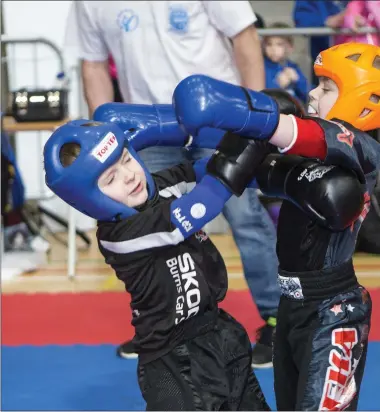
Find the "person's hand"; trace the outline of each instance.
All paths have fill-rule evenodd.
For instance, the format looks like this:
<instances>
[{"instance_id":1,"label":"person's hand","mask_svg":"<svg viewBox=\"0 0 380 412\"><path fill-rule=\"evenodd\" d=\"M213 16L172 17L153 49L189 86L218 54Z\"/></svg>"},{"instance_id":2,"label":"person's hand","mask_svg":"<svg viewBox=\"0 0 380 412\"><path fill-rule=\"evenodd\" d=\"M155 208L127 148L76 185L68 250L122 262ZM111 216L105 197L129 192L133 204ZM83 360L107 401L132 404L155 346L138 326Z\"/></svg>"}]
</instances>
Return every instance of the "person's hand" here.
<instances>
[{"instance_id":1,"label":"person's hand","mask_svg":"<svg viewBox=\"0 0 380 412\"><path fill-rule=\"evenodd\" d=\"M285 72L288 77L291 81L292 82L296 82L300 79L299 78L297 71L293 68L289 67L287 67L282 71Z\"/></svg>"},{"instance_id":2,"label":"person's hand","mask_svg":"<svg viewBox=\"0 0 380 412\"><path fill-rule=\"evenodd\" d=\"M339 28L343 25L346 12L346 10L344 10L339 13L328 17L325 21L325 26L329 27L333 29Z\"/></svg>"},{"instance_id":3,"label":"person's hand","mask_svg":"<svg viewBox=\"0 0 380 412\"><path fill-rule=\"evenodd\" d=\"M286 69L283 69L278 75L276 79L278 84L279 84L280 88L284 88L283 89L287 88L292 81L292 80L289 75L286 71Z\"/></svg>"},{"instance_id":4,"label":"person's hand","mask_svg":"<svg viewBox=\"0 0 380 412\"><path fill-rule=\"evenodd\" d=\"M356 15L354 18L352 29L353 30L356 32L358 32L359 29L365 26L366 26L366 20L363 16L359 15Z\"/></svg>"}]
</instances>

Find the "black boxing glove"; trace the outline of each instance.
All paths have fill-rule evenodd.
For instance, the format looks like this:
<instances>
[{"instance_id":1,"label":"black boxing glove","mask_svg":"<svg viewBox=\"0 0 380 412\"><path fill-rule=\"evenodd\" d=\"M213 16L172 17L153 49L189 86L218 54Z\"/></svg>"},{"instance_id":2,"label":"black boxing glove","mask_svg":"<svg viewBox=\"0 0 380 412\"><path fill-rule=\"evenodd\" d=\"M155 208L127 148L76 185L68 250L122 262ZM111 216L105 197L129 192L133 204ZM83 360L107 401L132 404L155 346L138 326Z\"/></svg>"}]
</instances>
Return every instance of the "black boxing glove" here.
<instances>
[{"instance_id":1,"label":"black boxing glove","mask_svg":"<svg viewBox=\"0 0 380 412\"><path fill-rule=\"evenodd\" d=\"M283 89L265 89L261 91L267 95L273 98L276 102L278 106L279 110L281 114L289 115L293 115L297 117L302 118L306 116L306 112L305 109L299 100L291 95Z\"/></svg>"},{"instance_id":2,"label":"black boxing glove","mask_svg":"<svg viewBox=\"0 0 380 412\"><path fill-rule=\"evenodd\" d=\"M270 153L271 145L267 141L259 140L249 140L229 132L227 132L223 137L220 142L215 153L211 157L207 164L206 170L208 174L216 178L220 181L236 196L240 196L251 182L255 176L255 172L257 168L264 159Z\"/></svg>"},{"instance_id":3,"label":"black boxing glove","mask_svg":"<svg viewBox=\"0 0 380 412\"><path fill-rule=\"evenodd\" d=\"M267 196L276 197L290 201L312 218L317 220L320 224L334 231L341 231L350 226L359 217L364 205L364 192L361 184L356 175L353 171L336 166L327 166L313 159L308 159L293 155L269 154L256 171L256 178L262 192Z\"/></svg>"}]
</instances>

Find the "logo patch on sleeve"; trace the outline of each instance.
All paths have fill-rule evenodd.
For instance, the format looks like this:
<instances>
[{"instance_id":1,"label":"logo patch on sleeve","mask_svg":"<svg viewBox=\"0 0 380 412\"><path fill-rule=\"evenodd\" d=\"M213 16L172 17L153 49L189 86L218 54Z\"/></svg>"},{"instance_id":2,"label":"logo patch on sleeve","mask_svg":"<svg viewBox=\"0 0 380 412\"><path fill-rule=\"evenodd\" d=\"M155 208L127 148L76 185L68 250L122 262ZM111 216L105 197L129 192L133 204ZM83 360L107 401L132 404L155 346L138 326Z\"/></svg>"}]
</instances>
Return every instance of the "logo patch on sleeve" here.
<instances>
[{"instance_id":1,"label":"logo patch on sleeve","mask_svg":"<svg viewBox=\"0 0 380 412\"><path fill-rule=\"evenodd\" d=\"M95 148L93 149L92 154L96 159L102 163L104 163L114 151L118 146L118 143L116 137L113 133L109 132Z\"/></svg>"},{"instance_id":2,"label":"logo patch on sleeve","mask_svg":"<svg viewBox=\"0 0 380 412\"><path fill-rule=\"evenodd\" d=\"M341 124L337 122L333 121L330 120L330 122L335 124L336 125L340 128L341 132L337 133L337 140L348 145L352 149L355 137L354 133Z\"/></svg>"}]
</instances>

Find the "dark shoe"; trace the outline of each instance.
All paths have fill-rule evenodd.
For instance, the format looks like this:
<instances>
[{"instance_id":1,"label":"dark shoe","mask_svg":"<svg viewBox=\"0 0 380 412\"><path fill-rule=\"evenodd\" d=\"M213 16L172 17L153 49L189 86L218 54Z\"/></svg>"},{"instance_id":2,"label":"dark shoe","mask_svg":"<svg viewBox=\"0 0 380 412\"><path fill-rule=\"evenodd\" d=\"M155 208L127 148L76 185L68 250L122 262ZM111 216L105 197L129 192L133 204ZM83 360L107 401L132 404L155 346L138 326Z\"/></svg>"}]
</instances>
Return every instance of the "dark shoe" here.
<instances>
[{"instance_id":1,"label":"dark shoe","mask_svg":"<svg viewBox=\"0 0 380 412\"><path fill-rule=\"evenodd\" d=\"M125 359L134 359L138 357L137 353L135 353L134 348L133 342L131 341L126 341L117 348L117 356L118 356Z\"/></svg>"},{"instance_id":2,"label":"dark shoe","mask_svg":"<svg viewBox=\"0 0 380 412\"><path fill-rule=\"evenodd\" d=\"M39 252L43 253L47 252L50 248L50 244L45 239L38 235L36 236L31 233L28 228L26 224L24 222L10 226L4 228L4 251L7 252L15 251L22 252Z\"/></svg>"},{"instance_id":3,"label":"dark shoe","mask_svg":"<svg viewBox=\"0 0 380 412\"><path fill-rule=\"evenodd\" d=\"M268 319L266 324L258 329L256 333L256 343L252 351L252 368L269 368L273 366L272 360L273 352L273 346L272 344L274 331L275 329L276 319L272 317Z\"/></svg>"}]
</instances>

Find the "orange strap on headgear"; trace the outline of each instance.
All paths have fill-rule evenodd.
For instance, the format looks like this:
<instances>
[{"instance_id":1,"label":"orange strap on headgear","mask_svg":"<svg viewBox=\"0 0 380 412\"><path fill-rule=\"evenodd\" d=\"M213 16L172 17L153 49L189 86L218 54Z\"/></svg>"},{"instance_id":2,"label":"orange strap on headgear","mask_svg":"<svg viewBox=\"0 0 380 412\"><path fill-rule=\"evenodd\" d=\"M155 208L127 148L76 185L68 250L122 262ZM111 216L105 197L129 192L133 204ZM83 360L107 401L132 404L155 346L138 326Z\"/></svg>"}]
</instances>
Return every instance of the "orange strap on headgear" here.
<instances>
[{"instance_id":1,"label":"orange strap on headgear","mask_svg":"<svg viewBox=\"0 0 380 412\"><path fill-rule=\"evenodd\" d=\"M363 131L367 131L380 128L380 47L372 45L357 43L344 43L330 48L320 53L314 63L314 70L317 77L323 76L331 79L337 84L339 91L339 96L335 104L326 117L329 120L335 118L348 122L358 129Z\"/></svg>"}]
</instances>

